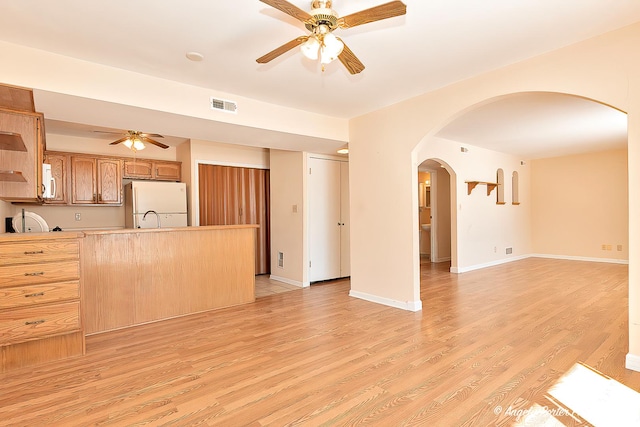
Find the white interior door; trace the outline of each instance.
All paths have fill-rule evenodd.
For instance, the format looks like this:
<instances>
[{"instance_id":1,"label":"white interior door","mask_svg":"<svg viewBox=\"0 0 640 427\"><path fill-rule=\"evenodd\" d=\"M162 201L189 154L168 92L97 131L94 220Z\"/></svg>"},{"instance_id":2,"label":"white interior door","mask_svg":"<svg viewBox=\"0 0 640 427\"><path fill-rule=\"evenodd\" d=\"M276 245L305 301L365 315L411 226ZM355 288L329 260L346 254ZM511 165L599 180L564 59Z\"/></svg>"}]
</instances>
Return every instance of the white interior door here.
<instances>
[{"instance_id":1,"label":"white interior door","mask_svg":"<svg viewBox=\"0 0 640 427\"><path fill-rule=\"evenodd\" d=\"M350 222L349 199L349 162L340 162L340 216L341 220L340 233L340 277L346 277L350 276Z\"/></svg>"},{"instance_id":2,"label":"white interior door","mask_svg":"<svg viewBox=\"0 0 640 427\"><path fill-rule=\"evenodd\" d=\"M333 279L341 277L340 267L341 263L341 214L340 210L341 200L341 182L340 178L342 162L315 158L308 158L309 174L308 187L309 201L309 278L310 282Z\"/></svg>"}]
</instances>

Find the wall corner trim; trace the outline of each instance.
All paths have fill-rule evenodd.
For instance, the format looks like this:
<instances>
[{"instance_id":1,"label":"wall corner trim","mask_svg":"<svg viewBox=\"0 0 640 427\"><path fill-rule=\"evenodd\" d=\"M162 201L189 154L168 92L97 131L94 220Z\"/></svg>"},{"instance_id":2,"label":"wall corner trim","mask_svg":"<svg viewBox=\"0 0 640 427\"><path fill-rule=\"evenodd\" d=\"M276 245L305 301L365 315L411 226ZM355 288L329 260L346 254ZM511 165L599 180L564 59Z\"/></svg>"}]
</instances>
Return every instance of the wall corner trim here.
<instances>
[{"instance_id":1,"label":"wall corner trim","mask_svg":"<svg viewBox=\"0 0 640 427\"><path fill-rule=\"evenodd\" d=\"M272 275L270 275L268 279L273 280L300 287L305 287L305 286L302 282L296 281L294 280L281 277ZM308 283L306 286L309 286Z\"/></svg>"},{"instance_id":2,"label":"wall corner trim","mask_svg":"<svg viewBox=\"0 0 640 427\"><path fill-rule=\"evenodd\" d=\"M640 355L636 355L629 353L626 356L626 369L632 370L640 372Z\"/></svg>"},{"instance_id":3,"label":"wall corner trim","mask_svg":"<svg viewBox=\"0 0 640 427\"><path fill-rule=\"evenodd\" d=\"M357 298L371 302L405 310L408 311L417 312L422 310L422 300L412 301L399 301L365 293L351 290L349 293L349 296Z\"/></svg>"}]
</instances>

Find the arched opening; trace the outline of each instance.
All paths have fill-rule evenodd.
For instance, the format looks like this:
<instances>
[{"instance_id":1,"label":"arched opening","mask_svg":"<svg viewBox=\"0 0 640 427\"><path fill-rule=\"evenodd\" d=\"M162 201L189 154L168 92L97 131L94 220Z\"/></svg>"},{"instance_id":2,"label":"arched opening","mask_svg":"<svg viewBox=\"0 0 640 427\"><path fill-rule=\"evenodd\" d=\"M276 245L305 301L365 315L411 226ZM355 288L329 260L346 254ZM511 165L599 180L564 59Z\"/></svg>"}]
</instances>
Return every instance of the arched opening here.
<instances>
[{"instance_id":1,"label":"arched opening","mask_svg":"<svg viewBox=\"0 0 640 427\"><path fill-rule=\"evenodd\" d=\"M504 172L502 168L498 168L496 174L496 180L497 186L496 190L497 196L496 203L499 205L505 205L505 192L504 183L505 185L504 176Z\"/></svg>"},{"instance_id":2,"label":"arched opening","mask_svg":"<svg viewBox=\"0 0 640 427\"><path fill-rule=\"evenodd\" d=\"M517 171L512 172L512 205L518 205L520 204L519 195L519 176Z\"/></svg>"},{"instance_id":3,"label":"arched opening","mask_svg":"<svg viewBox=\"0 0 640 427\"><path fill-rule=\"evenodd\" d=\"M542 172L531 168L545 158L561 158L607 150L626 150L626 113L593 100L567 94L543 92L523 92L492 98L472 106L451 117L443 126L424 138L414 151L418 166L428 159L436 158L446 162L457 171L460 178L452 181L452 196L457 198L452 210L452 249L451 272L459 273L512 261L535 254L592 260L616 258L614 262L625 262L628 230L610 228L607 238L617 243L605 244L594 240L593 233L579 232L569 219L558 219L562 204L549 199L560 182L572 173L557 175L545 180L531 176ZM490 188L480 186L474 191L468 193L465 181L484 183L500 182L499 192L491 194ZM579 200L571 200L579 196L572 192L572 198L558 199L563 203L594 205L586 195ZM615 204L621 223L627 224L623 217L626 213L626 202ZM571 242L586 238L593 240L571 247L556 240ZM506 203L505 192L511 191L511 202L506 208L495 205ZM601 218L593 213L601 208L593 206L588 213L601 224ZM533 207L533 211L516 208L521 202ZM504 179L504 170L511 174L511 183ZM536 204L534 200L546 200Z\"/></svg>"},{"instance_id":4,"label":"arched opening","mask_svg":"<svg viewBox=\"0 0 640 427\"><path fill-rule=\"evenodd\" d=\"M419 206L419 240L421 264L426 263L447 263L447 270L451 264L452 240L451 223L452 178L447 165L437 159L428 159L420 164L418 170L419 188L425 202Z\"/></svg>"}]
</instances>

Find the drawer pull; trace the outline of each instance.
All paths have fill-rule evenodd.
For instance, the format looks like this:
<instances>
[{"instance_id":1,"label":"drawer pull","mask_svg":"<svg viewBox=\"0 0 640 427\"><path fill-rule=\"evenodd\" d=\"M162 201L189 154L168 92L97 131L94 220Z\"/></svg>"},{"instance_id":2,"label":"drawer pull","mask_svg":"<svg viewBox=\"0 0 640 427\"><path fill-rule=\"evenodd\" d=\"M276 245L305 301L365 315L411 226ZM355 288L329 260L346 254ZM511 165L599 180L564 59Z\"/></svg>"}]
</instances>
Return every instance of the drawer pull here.
<instances>
[{"instance_id":1,"label":"drawer pull","mask_svg":"<svg viewBox=\"0 0 640 427\"><path fill-rule=\"evenodd\" d=\"M44 250L40 250L38 251L25 251L24 253L25 255L40 254L44 254Z\"/></svg>"},{"instance_id":2,"label":"drawer pull","mask_svg":"<svg viewBox=\"0 0 640 427\"><path fill-rule=\"evenodd\" d=\"M42 276L46 273L42 272L35 272L33 273L26 273L23 275L28 276Z\"/></svg>"},{"instance_id":3,"label":"drawer pull","mask_svg":"<svg viewBox=\"0 0 640 427\"><path fill-rule=\"evenodd\" d=\"M36 325L44 323L45 321L44 319L40 319L40 320L33 321L29 321L25 322L25 325Z\"/></svg>"},{"instance_id":4,"label":"drawer pull","mask_svg":"<svg viewBox=\"0 0 640 427\"><path fill-rule=\"evenodd\" d=\"M24 295L25 298L34 297L43 296L44 294L44 292L40 292L36 293Z\"/></svg>"}]
</instances>

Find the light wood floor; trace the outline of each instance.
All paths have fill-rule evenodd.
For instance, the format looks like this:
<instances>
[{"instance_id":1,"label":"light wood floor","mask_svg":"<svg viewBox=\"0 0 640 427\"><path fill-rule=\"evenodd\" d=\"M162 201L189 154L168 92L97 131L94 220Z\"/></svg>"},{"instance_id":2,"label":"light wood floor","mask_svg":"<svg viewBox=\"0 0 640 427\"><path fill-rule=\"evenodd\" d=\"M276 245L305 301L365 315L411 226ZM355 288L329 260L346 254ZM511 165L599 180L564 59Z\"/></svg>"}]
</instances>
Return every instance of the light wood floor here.
<instances>
[{"instance_id":1,"label":"light wood floor","mask_svg":"<svg viewBox=\"0 0 640 427\"><path fill-rule=\"evenodd\" d=\"M298 286L292 285L278 281L270 279L268 274L256 276L255 283L255 298L261 298L267 296L274 295L279 293L288 292L293 290L297 290L302 289Z\"/></svg>"},{"instance_id":2,"label":"light wood floor","mask_svg":"<svg viewBox=\"0 0 640 427\"><path fill-rule=\"evenodd\" d=\"M423 312L412 313L348 297L349 281L331 282L260 298L255 303L89 337L86 356L0 375L0 425L21 426L156 425L283 426L287 425L320 426L372 425L381 426L482 426L515 424L515 416L505 416L506 407L527 409L534 401L544 405L546 390L579 360L639 391L640 373L624 370L624 358L627 351L627 266L619 265L536 259L530 259L459 275L448 274L446 265L424 264L422 275ZM566 425L580 425L580 421L566 416L558 419Z\"/></svg>"}]
</instances>

